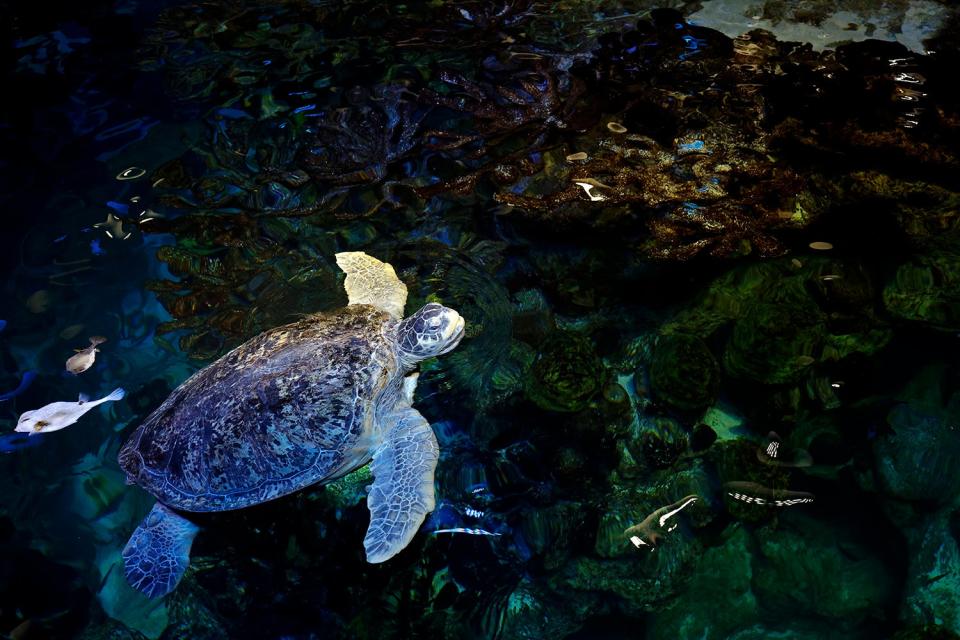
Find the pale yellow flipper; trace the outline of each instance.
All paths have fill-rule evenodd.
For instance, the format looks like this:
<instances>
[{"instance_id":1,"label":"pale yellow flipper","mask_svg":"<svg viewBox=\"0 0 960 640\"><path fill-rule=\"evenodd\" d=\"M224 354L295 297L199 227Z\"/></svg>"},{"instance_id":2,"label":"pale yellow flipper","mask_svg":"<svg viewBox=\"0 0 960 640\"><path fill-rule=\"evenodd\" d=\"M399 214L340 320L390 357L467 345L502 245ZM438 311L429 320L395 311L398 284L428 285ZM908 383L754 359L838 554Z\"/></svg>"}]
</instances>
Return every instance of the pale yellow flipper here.
<instances>
[{"instance_id":1,"label":"pale yellow flipper","mask_svg":"<svg viewBox=\"0 0 960 640\"><path fill-rule=\"evenodd\" d=\"M398 319L402 318L407 295L407 287L397 276L391 265L380 261L362 252L343 252L335 255L337 264L347 275L344 285L351 305L358 304L368 304L383 309Z\"/></svg>"}]
</instances>

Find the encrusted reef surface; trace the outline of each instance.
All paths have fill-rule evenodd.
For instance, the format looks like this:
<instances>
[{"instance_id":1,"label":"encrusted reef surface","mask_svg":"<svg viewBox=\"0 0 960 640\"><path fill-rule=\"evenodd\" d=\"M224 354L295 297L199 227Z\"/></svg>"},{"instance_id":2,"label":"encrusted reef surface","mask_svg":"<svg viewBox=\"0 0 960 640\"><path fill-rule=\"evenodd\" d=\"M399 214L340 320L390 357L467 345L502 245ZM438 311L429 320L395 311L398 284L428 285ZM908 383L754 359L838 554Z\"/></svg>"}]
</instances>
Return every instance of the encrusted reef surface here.
<instances>
[{"instance_id":1,"label":"encrusted reef surface","mask_svg":"<svg viewBox=\"0 0 960 640\"><path fill-rule=\"evenodd\" d=\"M25 215L2 234L5 295L0 302L0 421L11 431L20 412L103 387L125 386L127 399L59 434L0 438L0 633L22 640L75 637L85 640L515 638L693 640L960 639L960 91L957 11L946 2L908 1L608 2L604 0L417 2L264 0L152 3L130 1L75 8L16 7L3 73L29 96L0 104L0 204ZM175 593L148 602L124 583L120 551L151 499L124 481L115 461L119 444L192 372L266 329L346 304L335 252L362 250L392 264L409 289L408 313L429 301L451 306L466 319L466 337L454 353L422 363L415 405L433 425L440 445L436 508L408 548L385 565L363 562L368 469L273 502L203 518L190 567ZM94 368L80 377L63 374L63 362L90 334L108 337Z\"/></svg>"}]
</instances>

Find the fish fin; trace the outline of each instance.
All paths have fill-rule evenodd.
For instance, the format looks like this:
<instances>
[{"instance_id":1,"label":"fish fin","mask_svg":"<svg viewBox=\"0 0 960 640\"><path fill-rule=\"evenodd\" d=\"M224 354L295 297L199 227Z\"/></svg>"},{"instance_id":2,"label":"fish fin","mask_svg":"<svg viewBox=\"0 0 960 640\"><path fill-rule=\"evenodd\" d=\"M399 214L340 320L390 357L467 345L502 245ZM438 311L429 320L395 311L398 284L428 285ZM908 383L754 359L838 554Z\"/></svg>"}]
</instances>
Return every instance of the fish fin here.
<instances>
[{"instance_id":1,"label":"fish fin","mask_svg":"<svg viewBox=\"0 0 960 640\"><path fill-rule=\"evenodd\" d=\"M83 352L87 349L83 348L84 349L79 348L75 348L74 351L74 352L79 353Z\"/></svg>"},{"instance_id":2,"label":"fish fin","mask_svg":"<svg viewBox=\"0 0 960 640\"><path fill-rule=\"evenodd\" d=\"M107 342L107 338L100 336L89 336L89 341L92 346L96 346L103 343Z\"/></svg>"},{"instance_id":3,"label":"fish fin","mask_svg":"<svg viewBox=\"0 0 960 640\"><path fill-rule=\"evenodd\" d=\"M78 399L79 404L83 404L89 401L90 400L90 396L84 393L80 393Z\"/></svg>"},{"instance_id":4,"label":"fish fin","mask_svg":"<svg viewBox=\"0 0 960 640\"><path fill-rule=\"evenodd\" d=\"M111 401L117 401L123 399L125 396L125 390L122 388L117 388L104 398L104 400Z\"/></svg>"}]
</instances>

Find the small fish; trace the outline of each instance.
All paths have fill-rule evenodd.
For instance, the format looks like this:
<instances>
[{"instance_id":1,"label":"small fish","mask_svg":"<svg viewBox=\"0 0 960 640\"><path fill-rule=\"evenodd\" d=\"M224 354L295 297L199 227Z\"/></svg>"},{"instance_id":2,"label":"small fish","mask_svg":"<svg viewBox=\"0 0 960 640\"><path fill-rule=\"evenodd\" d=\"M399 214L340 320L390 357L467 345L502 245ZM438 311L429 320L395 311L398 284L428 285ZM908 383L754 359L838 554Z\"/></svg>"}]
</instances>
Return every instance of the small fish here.
<instances>
[{"instance_id":1,"label":"small fish","mask_svg":"<svg viewBox=\"0 0 960 640\"><path fill-rule=\"evenodd\" d=\"M769 465L784 467L808 467L813 464L813 460L810 454L806 450L789 448L784 445L780 436L776 432L770 431L767 436L768 442L766 447L758 447L757 452L758 460Z\"/></svg>"},{"instance_id":2,"label":"small fish","mask_svg":"<svg viewBox=\"0 0 960 640\"><path fill-rule=\"evenodd\" d=\"M494 536L500 536L501 534L487 531L483 529L458 527L455 528L439 529L432 532L433 534L448 533L462 533L471 535Z\"/></svg>"},{"instance_id":3,"label":"small fish","mask_svg":"<svg viewBox=\"0 0 960 640\"><path fill-rule=\"evenodd\" d=\"M73 374L78 375L89 369L95 362L96 354L99 350L97 346L107 341L106 337L99 336L93 336L89 338L90 346L83 349L77 349L75 355L71 356L66 362L65 366L66 370Z\"/></svg>"},{"instance_id":4,"label":"small fish","mask_svg":"<svg viewBox=\"0 0 960 640\"><path fill-rule=\"evenodd\" d=\"M728 482L723 485L728 495L737 500L750 504L765 506L792 506L798 504L811 503L816 499L813 493L784 490L777 490L766 487L753 482L736 481Z\"/></svg>"},{"instance_id":5,"label":"small fish","mask_svg":"<svg viewBox=\"0 0 960 640\"><path fill-rule=\"evenodd\" d=\"M93 225L94 228L102 228L107 236L112 239L118 238L122 240L128 239L133 234L124 228L124 219L117 217L113 212L108 213L105 221Z\"/></svg>"},{"instance_id":6,"label":"small fish","mask_svg":"<svg viewBox=\"0 0 960 640\"><path fill-rule=\"evenodd\" d=\"M11 391L1 394L0 395L0 401L4 401L9 400L19 395L25 391L36 377L36 373L32 371L26 371L23 375L17 388Z\"/></svg>"},{"instance_id":7,"label":"small fish","mask_svg":"<svg viewBox=\"0 0 960 640\"><path fill-rule=\"evenodd\" d=\"M95 401L91 401L81 393L78 402L54 402L36 410L27 411L20 416L15 431L33 434L57 431L77 422L81 417L93 408L103 403L122 399L125 395L125 391L121 388L117 388L105 397Z\"/></svg>"},{"instance_id":8,"label":"small fish","mask_svg":"<svg viewBox=\"0 0 960 640\"><path fill-rule=\"evenodd\" d=\"M666 533L671 532L678 526L676 522L668 524L669 520L689 505L700 499L695 495L688 495L679 501L656 510L650 514L640 523L625 530L624 535L630 539L631 543L638 548L646 546L652 550L659 545Z\"/></svg>"}]
</instances>

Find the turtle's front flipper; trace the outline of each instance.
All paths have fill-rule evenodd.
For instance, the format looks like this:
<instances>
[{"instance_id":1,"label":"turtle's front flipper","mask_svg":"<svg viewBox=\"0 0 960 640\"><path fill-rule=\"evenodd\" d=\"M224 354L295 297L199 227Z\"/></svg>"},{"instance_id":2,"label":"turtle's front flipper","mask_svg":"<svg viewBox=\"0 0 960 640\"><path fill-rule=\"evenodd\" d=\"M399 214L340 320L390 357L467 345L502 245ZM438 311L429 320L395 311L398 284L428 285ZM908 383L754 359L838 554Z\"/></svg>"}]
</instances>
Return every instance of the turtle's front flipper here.
<instances>
[{"instance_id":1,"label":"turtle's front flipper","mask_svg":"<svg viewBox=\"0 0 960 640\"><path fill-rule=\"evenodd\" d=\"M190 549L199 527L158 502L130 538L122 553L124 561L126 578L131 586L151 598L162 596L173 590L188 566Z\"/></svg>"},{"instance_id":2,"label":"turtle's front flipper","mask_svg":"<svg viewBox=\"0 0 960 640\"><path fill-rule=\"evenodd\" d=\"M404 548L411 540L427 515L435 507L434 484L434 472L439 456L439 447L431 427L415 409L405 409L395 414L395 425L389 428L383 443L374 452L371 470L374 476L367 500L371 518L364 542L368 562L377 563L388 560Z\"/></svg>"}]
</instances>

